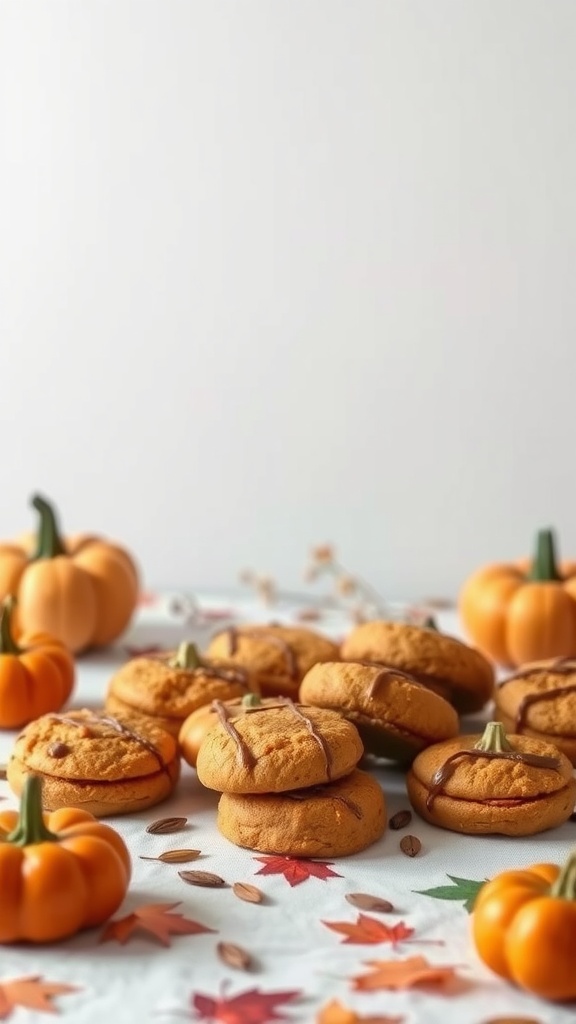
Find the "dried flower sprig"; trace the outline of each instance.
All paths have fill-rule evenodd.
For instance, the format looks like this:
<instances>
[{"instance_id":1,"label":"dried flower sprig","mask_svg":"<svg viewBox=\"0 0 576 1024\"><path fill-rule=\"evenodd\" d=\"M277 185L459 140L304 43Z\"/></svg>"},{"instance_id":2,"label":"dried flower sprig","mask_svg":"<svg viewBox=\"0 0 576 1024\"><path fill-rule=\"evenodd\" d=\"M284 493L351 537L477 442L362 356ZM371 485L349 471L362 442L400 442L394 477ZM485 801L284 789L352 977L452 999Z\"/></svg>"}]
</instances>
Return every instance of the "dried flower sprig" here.
<instances>
[{"instance_id":1,"label":"dried flower sprig","mask_svg":"<svg viewBox=\"0 0 576 1024\"><path fill-rule=\"evenodd\" d=\"M304 574L305 581L311 583L326 575L331 576L334 582L334 595L340 605L344 602L354 621L359 623L370 619L390 617L391 611L385 599L376 591L374 587L358 575L352 573L340 562L332 545L324 544L313 547Z\"/></svg>"},{"instance_id":2,"label":"dried flower sprig","mask_svg":"<svg viewBox=\"0 0 576 1024\"><path fill-rule=\"evenodd\" d=\"M257 574L251 570L243 570L240 574L239 579L242 584L249 587L254 590L256 594L266 605L271 606L275 604L278 595L276 583L270 576Z\"/></svg>"}]
</instances>

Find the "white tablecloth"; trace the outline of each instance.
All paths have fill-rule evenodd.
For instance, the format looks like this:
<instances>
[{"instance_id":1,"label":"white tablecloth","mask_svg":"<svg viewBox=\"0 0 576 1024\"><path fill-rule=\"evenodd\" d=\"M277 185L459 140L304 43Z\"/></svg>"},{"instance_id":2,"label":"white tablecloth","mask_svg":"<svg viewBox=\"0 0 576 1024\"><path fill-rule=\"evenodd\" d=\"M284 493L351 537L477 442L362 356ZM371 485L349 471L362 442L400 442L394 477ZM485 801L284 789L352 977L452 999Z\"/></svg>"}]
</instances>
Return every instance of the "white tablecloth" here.
<instances>
[{"instance_id":1,"label":"white tablecloth","mask_svg":"<svg viewBox=\"0 0 576 1024\"><path fill-rule=\"evenodd\" d=\"M152 904L172 905L170 911L211 929L197 934L172 934L169 947L136 930L126 943L100 941L102 929L92 930L52 947L3 947L0 959L0 1019L13 1019L16 1024L45 1020L45 1011L2 1003L12 993L23 1003L38 997L39 985L1 988L15 978L41 978L46 985L72 986L46 998L62 1016L77 1024L110 1020L123 1024L158 1020L171 1024L183 1019L255 1024L281 1020L314 1023L323 1007L334 999L357 1013L341 1024L383 1016L410 1024L470 1024L515 1018L549 1024L575 1024L576 1008L558 1007L528 997L496 978L477 960L470 938L470 918L463 901L434 898L418 891L453 885L450 878L480 881L503 869L543 861L562 862L576 842L576 823L532 838L467 837L436 829L415 818L403 832L388 830L383 839L364 853L336 861L295 885L281 873L259 874L264 865L253 853L237 848L218 835L215 825L217 795L202 788L191 769L185 767L173 799L139 815L109 819L127 841L133 860L133 876L128 895L115 920ZM78 660L77 686L70 706L100 706L111 672L128 656L125 650L153 645L171 647L189 636L203 645L214 630L226 624L224 605L240 621L297 621L302 609L296 602L284 601L269 610L256 600L201 598L202 617L191 624L166 594L141 610L131 632L114 651ZM435 965L456 965L461 985L455 990L357 991L351 980L370 972L367 963L420 956ZM344 942L346 936L325 924L355 924L361 911L345 900L350 892L382 897L393 904L393 913L363 912L371 919L391 929L400 922L413 931L409 937L393 942L394 931L379 930L375 944ZM390 815L409 806L401 771L383 768L376 772L386 795ZM219 874L228 884L219 889L191 887L181 880L178 872L190 867ZM182 846L202 850L201 858L189 866L140 859ZM228 967L217 954L217 943L240 945L254 961L249 971ZM172 835L147 834L146 825L163 816L186 816L186 830ZM313 625L339 637L351 626L345 615L332 612ZM234 882L255 884L266 896L261 904L244 903L231 889ZM422 841L421 853L412 859L399 850L400 839L408 830ZM0 736L0 761L7 761L15 735L6 732ZM6 782L1 783L2 807L17 805ZM438 618L446 632L458 629L453 615L445 613ZM478 731L481 722L463 720L463 731Z\"/></svg>"}]
</instances>

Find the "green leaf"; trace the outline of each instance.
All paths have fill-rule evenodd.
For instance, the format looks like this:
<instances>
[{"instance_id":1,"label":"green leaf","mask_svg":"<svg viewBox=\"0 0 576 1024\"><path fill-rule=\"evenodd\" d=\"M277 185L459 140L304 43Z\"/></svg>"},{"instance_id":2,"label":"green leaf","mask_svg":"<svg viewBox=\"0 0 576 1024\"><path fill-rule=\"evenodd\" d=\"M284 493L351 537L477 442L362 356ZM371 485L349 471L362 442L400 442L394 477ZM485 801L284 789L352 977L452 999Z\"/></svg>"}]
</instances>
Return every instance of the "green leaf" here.
<instances>
[{"instance_id":1,"label":"green leaf","mask_svg":"<svg viewBox=\"0 0 576 1024\"><path fill-rule=\"evenodd\" d=\"M464 907L469 914L472 910L478 893L487 880L474 880L463 878L457 876L447 875L447 876L453 884L441 886L421 891L413 891L419 894L443 900L463 901Z\"/></svg>"}]
</instances>

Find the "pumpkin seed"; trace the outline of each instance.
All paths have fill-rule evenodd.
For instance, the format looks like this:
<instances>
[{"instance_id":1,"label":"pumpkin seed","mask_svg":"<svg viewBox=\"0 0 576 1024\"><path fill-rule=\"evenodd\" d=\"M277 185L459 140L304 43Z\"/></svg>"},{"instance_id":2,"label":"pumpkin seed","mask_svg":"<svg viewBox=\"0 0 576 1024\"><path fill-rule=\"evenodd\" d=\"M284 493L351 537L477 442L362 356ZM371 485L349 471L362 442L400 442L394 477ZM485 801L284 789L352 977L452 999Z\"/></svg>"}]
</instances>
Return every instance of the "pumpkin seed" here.
<instances>
[{"instance_id":1,"label":"pumpkin seed","mask_svg":"<svg viewBox=\"0 0 576 1024\"><path fill-rule=\"evenodd\" d=\"M152 857L140 855L140 859L152 861L158 861L166 863L186 863L197 859L201 854L200 850L183 849L167 850L156 857Z\"/></svg>"},{"instance_id":2,"label":"pumpkin seed","mask_svg":"<svg viewBox=\"0 0 576 1024\"><path fill-rule=\"evenodd\" d=\"M410 810L401 810L392 816L389 822L389 827L394 830L399 830L406 827L412 821L412 814Z\"/></svg>"},{"instance_id":3,"label":"pumpkin seed","mask_svg":"<svg viewBox=\"0 0 576 1024\"><path fill-rule=\"evenodd\" d=\"M240 899L247 902L255 904L261 903L264 897L262 891L253 885L247 883L235 882L232 887L234 894Z\"/></svg>"},{"instance_id":4,"label":"pumpkin seed","mask_svg":"<svg viewBox=\"0 0 576 1024\"><path fill-rule=\"evenodd\" d=\"M146 832L153 834L166 834L175 832L184 828L187 823L187 817L167 817L156 820L146 827Z\"/></svg>"},{"instance_id":5,"label":"pumpkin seed","mask_svg":"<svg viewBox=\"0 0 576 1024\"><path fill-rule=\"evenodd\" d=\"M188 871L180 871L179 875L182 880L189 884L213 888L225 886L226 884L225 880L219 876L210 872L193 870Z\"/></svg>"},{"instance_id":6,"label":"pumpkin seed","mask_svg":"<svg viewBox=\"0 0 576 1024\"><path fill-rule=\"evenodd\" d=\"M393 905L387 900L367 894L359 893L345 894L345 899L352 905L362 910L384 913L391 913L394 909Z\"/></svg>"},{"instance_id":7,"label":"pumpkin seed","mask_svg":"<svg viewBox=\"0 0 576 1024\"><path fill-rule=\"evenodd\" d=\"M421 842L416 836L410 835L405 835L400 842L400 847L403 853L410 857L415 857L421 852Z\"/></svg>"},{"instance_id":8,"label":"pumpkin seed","mask_svg":"<svg viewBox=\"0 0 576 1024\"><path fill-rule=\"evenodd\" d=\"M242 970L248 970L252 965L252 958L248 952L241 947L231 943L221 942L217 944L217 953L221 960L230 967Z\"/></svg>"}]
</instances>

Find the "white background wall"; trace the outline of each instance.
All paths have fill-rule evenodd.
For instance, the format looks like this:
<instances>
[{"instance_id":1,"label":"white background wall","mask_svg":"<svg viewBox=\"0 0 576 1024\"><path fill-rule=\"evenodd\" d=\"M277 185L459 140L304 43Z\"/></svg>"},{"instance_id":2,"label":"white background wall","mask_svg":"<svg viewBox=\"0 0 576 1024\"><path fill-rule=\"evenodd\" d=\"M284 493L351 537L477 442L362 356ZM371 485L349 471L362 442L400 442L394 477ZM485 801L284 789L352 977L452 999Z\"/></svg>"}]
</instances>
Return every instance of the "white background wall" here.
<instances>
[{"instance_id":1,"label":"white background wall","mask_svg":"<svg viewBox=\"0 0 576 1024\"><path fill-rule=\"evenodd\" d=\"M29 526L28 494L39 488L57 500L69 528L100 529L132 545L143 563L148 584L227 585L245 564L273 574L284 585L297 585L309 545L331 539L347 563L396 598L453 592L476 562L524 553L537 526L556 523L566 553L576 554L576 489L573 453L576 398L576 83L575 0L1 0L0 22L0 537Z\"/></svg>"}]
</instances>

